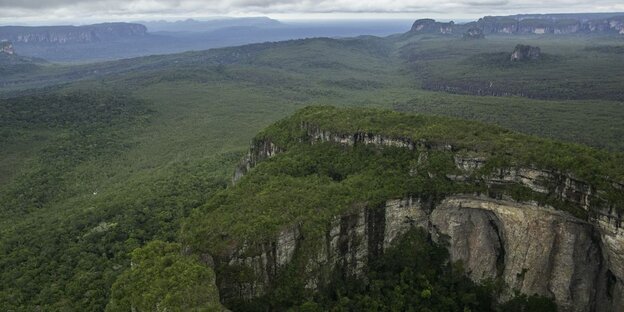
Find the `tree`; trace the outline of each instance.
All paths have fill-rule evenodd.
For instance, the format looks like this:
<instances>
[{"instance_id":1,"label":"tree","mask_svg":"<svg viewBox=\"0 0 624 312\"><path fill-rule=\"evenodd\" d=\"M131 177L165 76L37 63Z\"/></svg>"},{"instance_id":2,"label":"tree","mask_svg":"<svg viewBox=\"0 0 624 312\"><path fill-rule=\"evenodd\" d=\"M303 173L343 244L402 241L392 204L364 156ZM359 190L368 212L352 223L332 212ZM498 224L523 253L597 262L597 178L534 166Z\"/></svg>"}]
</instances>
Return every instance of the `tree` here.
<instances>
[{"instance_id":1,"label":"tree","mask_svg":"<svg viewBox=\"0 0 624 312\"><path fill-rule=\"evenodd\" d=\"M181 254L181 245L156 240L149 243L145 246L132 252L132 263L130 268L120 275L113 285L111 298L106 308L106 312L134 311L221 311L214 273L211 269L203 265L195 258Z\"/></svg>"}]
</instances>

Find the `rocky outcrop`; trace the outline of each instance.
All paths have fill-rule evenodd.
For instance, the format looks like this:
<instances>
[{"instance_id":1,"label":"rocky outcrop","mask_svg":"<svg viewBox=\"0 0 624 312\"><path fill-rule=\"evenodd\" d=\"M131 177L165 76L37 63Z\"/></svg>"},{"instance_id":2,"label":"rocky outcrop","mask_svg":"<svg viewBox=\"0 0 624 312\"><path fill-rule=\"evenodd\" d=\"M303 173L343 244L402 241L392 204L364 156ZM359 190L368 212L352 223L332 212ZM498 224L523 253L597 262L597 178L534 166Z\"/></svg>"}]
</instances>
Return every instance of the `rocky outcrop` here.
<instances>
[{"instance_id":1,"label":"rocky outcrop","mask_svg":"<svg viewBox=\"0 0 624 312\"><path fill-rule=\"evenodd\" d=\"M596 279L601 269L601 261L600 246L593 226L554 209L509 201L467 196L458 196L445 199L433 212L431 216L432 225L440 234L448 237L450 244L449 248L452 261L462 261L469 275L476 280L501 278L510 288L528 294L537 294L554 298L562 311L593 311L596 301L595 290L599 283Z\"/></svg>"},{"instance_id":2,"label":"rocky outcrop","mask_svg":"<svg viewBox=\"0 0 624 312\"><path fill-rule=\"evenodd\" d=\"M514 50L511 54L510 59L512 61L527 61L536 60L540 58L541 54L541 50L539 47L535 47L527 45L517 45Z\"/></svg>"},{"instance_id":3,"label":"rocky outcrop","mask_svg":"<svg viewBox=\"0 0 624 312\"><path fill-rule=\"evenodd\" d=\"M15 53L14 50L13 44L9 41L2 41L0 44L0 53L6 54L8 55L12 55Z\"/></svg>"},{"instance_id":4,"label":"rocky outcrop","mask_svg":"<svg viewBox=\"0 0 624 312\"><path fill-rule=\"evenodd\" d=\"M455 23L451 21L447 23L439 22L432 19L419 19L414 22L410 32L415 33L421 33L444 34L452 34L455 27Z\"/></svg>"},{"instance_id":5,"label":"rocky outcrop","mask_svg":"<svg viewBox=\"0 0 624 312\"><path fill-rule=\"evenodd\" d=\"M582 29L588 32L601 33L617 33L621 35L624 34L624 16L617 16L619 17L614 17L607 19L601 19L591 20L586 23Z\"/></svg>"},{"instance_id":6,"label":"rocky outcrop","mask_svg":"<svg viewBox=\"0 0 624 312\"><path fill-rule=\"evenodd\" d=\"M227 266L237 268L242 268L241 272L246 272L249 277L243 280L221 279L218 285L223 298L231 297L245 299L249 299L263 295L274 282L278 275L280 269L285 267L292 259L298 244L302 239L298 227L293 226L280 232L275 241L267 242L255 245L243 245L227 258Z\"/></svg>"},{"instance_id":7,"label":"rocky outcrop","mask_svg":"<svg viewBox=\"0 0 624 312\"><path fill-rule=\"evenodd\" d=\"M329 281L333 273L340 272L345 277L362 277L366 271L368 262L383 253L395 240L413 226L427 230L435 241L447 242L452 261L461 261L473 280L498 279L503 280L508 287L501 300L508 298L516 291L553 298L562 311L616 311L624 305L624 215L605 196L605 192L567 173L531 167L510 167L484 171L489 157L473 152L459 151L450 144L379 135L372 133L339 133L323 130L311 124L301 123L305 134L304 143L331 142L344 145L371 144L376 146L405 148L420 153L425 159L428 152L435 150L455 153L454 162L459 174L449 175L447 179L484 184L493 189L506 185L521 185L538 194L543 194L585 214L578 216L535 201L518 201L503 193L473 194L457 194L435 199L425 197L415 198L391 199L380 207L357 206L349 212L335 217L324 230L325 235L307 235L296 225L287 226L271 241L259 243L245 242L240 248L220 261L230 267L247 269L253 278L236 281L222 279L219 286L224 300L235 298L246 300L262 295L273 286L281 271L296 259L304 262L302 276L308 289L317 289ZM261 160L272 157L283 150L267 138L253 143L251 150L237 171L239 178ZM622 183L612 182L614 189L622 191Z\"/></svg>"},{"instance_id":8,"label":"rocky outcrop","mask_svg":"<svg viewBox=\"0 0 624 312\"><path fill-rule=\"evenodd\" d=\"M410 33L449 34L463 34L464 37L480 36L479 31L484 35L497 34L503 35L520 34L530 34L543 35L547 34L562 35L584 33L624 34L624 16L619 16L611 14L591 14L587 15L579 14L555 14L553 15L525 15L503 16L487 16L482 18L477 21L464 24L456 24L452 22L446 23L438 22L432 19L421 19L416 21L412 27Z\"/></svg>"},{"instance_id":9,"label":"rocky outcrop","mask_svg":"<svg viewBox=\"0 0 624 312\"><path fill-rule=\"evenodd\" d=\"M502 279L509 287L503 299L508 298L514 290L529 294L536 294L553 298L563 311L617 311L613 308L621 303L600 295L599 290L611 289L611 293L617 293L622 291L620 282L612 282L615 277L602 257L603 244L600 239L600 232L590 223L575 218L563 212L529 203L520 203L510 200L500 200L474 195L464 195L445 198L441 203L431 206L426 202L412 198L388 201L382 209L367 207L353 213L337 217L330 224L322 241L310 244L298 230L288 229L281 232L273 243L261 245L259 254L245 255L249 247L243 248L229 260L229 265L246 266L258 278L238 283L228 283L220 285L221 293L224 298L250 299L264 294L276 278L280 268L284 268L302 246L314 245L319 246L314 257L309 258L306 267L307 288L315 289L330 279L331 272L342 272L345 277L359 277L365 272L368 261L382 253L394 240L413 226L421 227L429 231L434 239L448 241L451 261L461 261L470 277L478 281L486 279Z\"/></svg>"},{"instance_id":10,"label":"rocky outcrop","mask_svg":"<svg viewBox=\"0 0 624 312\"><path fill-rule=\"evenodd\" d=\"M486 38L485 37L485 36L482 29L478 27L471 27L463 34L463 38L467 40L482 39Z\"/></svg>"},{"instance_id":11,"label":"rocky outcrop","mask_svg":"<svg viewBox=\"0 0 624 312\"><path fill-rule=\"evenodd\" d=\"M320 241L311 242L302 235L297 227L288 228L282 231L273 242L264 243L256 246L244 246L224 260L231 267L244 267L250 270L250 275L256 278L239 282L224 279L219 286L221 295L226 301L233 298L248 299L263 295L275 280L280 269L286 266L303 246L317 246L313 256L309 257L305 266L306 288L315 289L331 278L329 274L338 270L346 277L361 277L370 258L378 255L397 238L412 226L427 226L427 215L421 207L420 201L408 197L408 199L388 201L384 207L380 208L363 207L351 213L335 217L325 230L325 234Z\"/></svg>"},{"instance_id":12,"label":"rocky outcrop","mask_svg":"<svg viewBox=\"0 0 624 312\"><path fill-rule=\"evenodd\" d=\"M146 36L147 31L146 27L140 24L124 23L106 23L81 26L48 26L32 27L10 26L0 27L0 39L22 44L55 44L88 43Z\"/></svg>"},{"instance_id":13,"label":"rocky outcrop","mask_svg":"<svg viewBox=\"0 0 624 312\"><path fill-rule=\"evenodd\" d=\"M234 184L252 168L259 162L272 157L278 153L282 151L282 149L278 147L269 140L261 140L259 141L254 141L252 142L250 150L240 162L236 168L232 178L232 183Z\"/></svg>"}]
</instances>

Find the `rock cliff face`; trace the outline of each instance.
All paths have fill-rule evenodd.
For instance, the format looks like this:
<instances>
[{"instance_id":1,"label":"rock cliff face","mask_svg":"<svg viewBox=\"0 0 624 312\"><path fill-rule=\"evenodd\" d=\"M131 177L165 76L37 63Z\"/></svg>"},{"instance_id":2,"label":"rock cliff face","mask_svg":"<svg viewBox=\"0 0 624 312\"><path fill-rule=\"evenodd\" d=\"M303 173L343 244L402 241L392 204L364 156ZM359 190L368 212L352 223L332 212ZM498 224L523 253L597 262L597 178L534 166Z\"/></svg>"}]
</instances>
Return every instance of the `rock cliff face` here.
<instances>
[{"instance_id":1,"label":"rock cliff face","mask_svg":"<svg viewBox=\"0 0 624 312\"><path fill-rule=\"evenodd\" d=\"M541 50L539 47L535 47L526 45L517 45L512 53L510 57L511 61L520 61L535 60L539 59L541 54Z\"/></svg>"},{"instance_id":2,"label":"rock cliff face","mask_svg":"<svg viewBox=\"0 0 624 312\"><path fill-rule=\"evenodd\" d=\"M107 23L82 26L53 26L31 27L24 27L10 26L0 27L0 40L5 40L25 44L55 44L86 43L113 40L123 38L129 38L146 35L147 30L145 26L139 24L123 23Z\"/></svg>"},{"instance_id":3,"label":"rock cliff face","mask_svg":"<svg viewBox=\"0 0 624 312\"><path fill-rule=\"evenodd\" d=\"M13 45L11 42L7 41L4 41L0 43L0 53L9 54L7 55L12 55L14 54L14 50Z\"/></svg>"},{"instance_id":4,"label":"rock cliff face","mask_svg":"<svg viewBox=\"0 0 624 312\"><path fill-rule=\"evenodd\" d=\"M561 14L559 15L527 15L505 16L487 16L480 19L478 21L465 24L456 24L452 22L446 23L437 22L431 19L425 19L417 20L413 25L410 33L429 33L452 34L462 34L467 32L471 29L480 29L485 35L494 34L552 34L559 35L583 33L624 34L624 16L619 16L605 15L605 17L593 16L586 16L571 14Z\"/></svg>"},{"instance_id":5,"label":"rock cliff face","mask_svg":"<svg viewBox=\"0 0 624 312\"><path fill-rule=\"evenodd\" d=\"M253 142L249 152L245 156L238 165L232 178L233 185L253 167L258 163L275 155L282 151L282 150L270 141L257 141Z\"/></svg>"},{"instance_id":6,"label":"rock cliff face","mask_svg":"<svg viewBox=\"0 0 624 312\"><path fill-rule=\"evenodd\" d=\"M454 22L444 23L436 21L432 19L422 19L415 21L411 29L411 32L418 33L432 33L449 34L453 33L454 26L455 26Z\"/></svg>"},{"instance_id":7,"label":"rock cliff face","mask_svg":"<svg viewBox=\"0 0 624 312\"><path fill-rule=\"evenodd\" d=\"M513 291L546 296L554 299L562 311L620 311L624 304L624 242L623 215L604 196L604 192L587 183L567 174L534 168L500 168L485 176L474 176L487 162L487 156L465 156L450 145L363 133L332 133L304 123L300 125L307 134L309 142L332 142L345 145L366 144L404 148L425 154L436 149L455 152L455 165L461 174L447 176L447 179L485 183L492 191L487 194L457 194L439 198L416 198L390 199L381 207L360 207L345 215L336 216L325 229L324 238L311 242L296 224L283 229L274 240L258 245L246 243L238 250L220 261L230 267L247 268L255 278L242 281L221 280L219 285L222 298L248 299L263 295L273 284L281 271L299 255L304 254L306 287L316 289L328 281L332 272L341 272L346 276L362 276L368 261L381 254L398 237L412 227L425 228L434 240L447 242L452 261L461 261L472 279L478 281L486 279L501 279L509 287L502 300L511 295ZM583 213L583 217L531 201L521 202L494 191L498 185L520 184L537 193L547 194ZM252 143L251 151L236 171L235 178L239 178L261 160L274 156L283 150L267 140ZM613 182L614 187L623 191L622 183Z\"/></svg>"}]
</instances>

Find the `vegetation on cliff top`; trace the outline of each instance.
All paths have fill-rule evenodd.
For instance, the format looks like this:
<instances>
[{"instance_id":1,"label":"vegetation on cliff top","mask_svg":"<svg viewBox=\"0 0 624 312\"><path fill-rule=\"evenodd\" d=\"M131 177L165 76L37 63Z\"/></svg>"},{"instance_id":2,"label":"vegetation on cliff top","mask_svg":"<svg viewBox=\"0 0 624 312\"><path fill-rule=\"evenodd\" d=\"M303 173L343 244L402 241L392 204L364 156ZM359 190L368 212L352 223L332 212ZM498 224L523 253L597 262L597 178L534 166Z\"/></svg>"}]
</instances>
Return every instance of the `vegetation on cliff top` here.
<instances>
[{"instance_id":1,"label":"vegetation on cliff top","mask_svg":"<svg viewBox=\"0 0 624 312\"><path fill-rule=\"evenodd\" d=\"M322 131L327 131L331 133L351 135L356 133L373 134L396 139L410 139L415 142L422 141L435 144L450 144L455 151L466 150L484 154L490 158L504 158L508 165L534 167L571 174L576 177L594 184L599 184L605 181L624 181L624 154L593 149L589 147L525 135L499 127L476 122L436 116L405 114L386 110L366 109L340 109L332 107L309 107L300 111L290 118L280 121L259 134L258 139L266 139L274 142L279 146L286 148L299 142L307 130L302 128L302 124L308 124L308 128L315 127Z\"/></svg>"},{"instance_id":2,"label":"vegetation on cliff top","mask_svg":"<svg viewBox=\"0 0 624 312\"><path fill-rule=\"evenodd\" d=\"M497 302L496 297L502 286L499 281L486 280L480 284L474 282L467 277L461 263L450 263L448 251L444 245L433 243L423 229L412 228L399 239L378 258L373 260L369 265L365 279L342 280L340 272L335 272L332 282L309 300L302 303L301 298L267 298L270 306L275 310L281 310L279 304L286 302L285 308L296 306L298 310L311 312L330 311L407 311L429 312L438 311L522 312L526 311L539 312L557 312L557 306L550 299L538 296L529 296L518 295L504 303ZM255 303L261 306L268 301L259 300ZM260 307L250 310L260 312Z\"/></svg>"},{"instance_id":3,"label":"vegetation on cliff top","mask_svg":"<svg viewBox=\"0 0 624 312\"><path fill-rule=\"evenodd\" d=\"M286 151L260 163L234 186L217 194L206 205L195 211L184 229L186 242L198 250L216 255L228 254L244 241L261 242L268 241L288 225L299 224L306 236L322 235L322 229L335 216L363 206L376 207L391 199L409 197L441 198L449 194L464 193L487 193L493 191L477 179L465 183L451 180L446 176L460 173L453 160L456 153L473 153L487 158L486 166L476 175L487 175L491 169L513 167L531 167L569 174L590 183L600 190L604 190L606 199L614 203L622 203L622 192L614 189L611 181L622 181L624 155L596 150L586 147L527 136L497 127L474 122L438 117L402 114L390 111L370 109L341 109L330 107L308 107L266 129L255 140L272 142ZM406 139L433 145L450 146L451 149L416 150L394 147L379 148L375 146L359 144L346 146L328 142L311 144L307 131L317 131L351 136L357 133L378 135L389 138ZM550 195L537 193L519 185L506 185L502 192L520 200L536 200L585 218L587 213L572 204Z\"/></svg>"}]
</instances>

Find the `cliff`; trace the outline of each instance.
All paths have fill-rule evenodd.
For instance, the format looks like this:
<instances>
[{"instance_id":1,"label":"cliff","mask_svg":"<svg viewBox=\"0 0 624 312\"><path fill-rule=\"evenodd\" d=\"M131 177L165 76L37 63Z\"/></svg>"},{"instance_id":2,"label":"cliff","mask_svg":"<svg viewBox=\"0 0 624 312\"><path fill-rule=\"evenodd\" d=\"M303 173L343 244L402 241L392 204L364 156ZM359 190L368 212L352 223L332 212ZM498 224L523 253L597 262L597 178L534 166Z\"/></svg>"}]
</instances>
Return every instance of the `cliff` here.
<instances>
[{"instance_id":1,"label":"cliff","mask_svg":"<svg viewBox=\"0 0 624 312\"><path fill-rule=\"evenodd\" d=\"M414 23L410 33L464 34L470 31L474 33L476 28L482 31L484 35L495 34L501 34L505 35L516 34L552 34L556 35L575 34L624 34L624 14L585 15L575 14L556 14L554 15L526 15L504 16L487 16L482 18L477 21L464 24L456 24L452 22L447 23L437 22L431 19L426 19L418 20Z\"/></svg>"},{"instance_id":2,"label":"cliff","mask_svg":"<svg viewBox=\"0 0 624 312\"><path fill-rule=\"evenodd\" d=\"M2 41L0 44L0 53L6 54L8 55L12 55L15 53L14 48L12 43L8 41Z\"/></svg>"},{"instance_id":3,"label":"cliff","mask_svg":"<svg viewBox=\"0 0 624 312\"><path fill-rule=\"evenodd\" d=\"M541 50L539 47L535 47L526 45L517 45L511 55L510 60L513 61L518 61L535 60L539 59L541 54Z\"/></svg>"},{"instance_id":4,"label":"cliff","mask_svg":"<svg viewBox=\"0 0 624 312\"><path fill-rule=\"evenodd\" d=\"M344 278L362 277L370 262L378 257L399 237L413 226L425 229L435 241L448 244L451 261L462 261L469 277L476 281L499 279L507 286L499 300L509 298L515 291L551 297L563 311L615 311L624 304L624 231L622 227L622 182L621 155L610 155L580 147L548 142L473 123L376 111L340 110L329 108L309 108L263 132L254 141L250 152L236 171L237 184L230 191L233 197L223 197L214 202L215 216L230 211L229 227L218 227L224 220L203 222L192 246L216 266L222 300L248 300L265 295L280 283L281 274L294 265L306 289L313 291L326 285L335 271L344 272ZM332 179L302 190L297 182L314 173L326 172ZM361 170L339 168L346 160L367 163ZM242 219L261 228L236 232ZM354 178L357 189L339 187L349 185ZM569 164L552 162L567 157ZM370 180L362 180L363 175L370 174ZM338 195L350 191L346 199ZM314 200L304 194L317 194Z\"/></svg>"},{"instance_id":5,"label":"cliff","mask_svg":"<svg viewBox=\"0 0 624 312\"><path fill-rule=\"evenodd\" d=\"M432 19L419 19L414 22L410 32L417 33L433 33L448 34L452 33L455 25L453 21L446 23L441 22L437 22Z\"/></svg>"},{"instance_id":6,"label":"cliff","mask_svg":"<svg viewBox=\"0 0 624 312\"><path fill-rule=\"evenodd\" d=\"M0 40L4 40L22 44L57 44L86 43L106 41L114 40L124 38L129 38L145 36L147 31L146 27L140 24L122 23L106 23L81 26L48 26L34 27L8 26L0 27Z\"/></svg>"}]
</instances>

